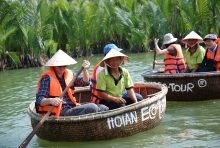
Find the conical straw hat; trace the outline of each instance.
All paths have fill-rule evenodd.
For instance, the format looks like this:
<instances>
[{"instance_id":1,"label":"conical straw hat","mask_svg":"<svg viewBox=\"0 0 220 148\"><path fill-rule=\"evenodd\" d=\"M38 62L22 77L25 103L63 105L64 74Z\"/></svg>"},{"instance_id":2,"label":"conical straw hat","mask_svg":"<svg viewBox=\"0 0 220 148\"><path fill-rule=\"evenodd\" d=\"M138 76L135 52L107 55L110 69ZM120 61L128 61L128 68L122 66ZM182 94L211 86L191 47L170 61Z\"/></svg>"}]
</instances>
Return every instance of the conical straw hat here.
<instances>
[{"instance_id":1,"label":"conical straw hat","mask_svg":"<svg viewBox=\"0 0 220 148\"><path fill-rule=\"evenodd\" d=\"M61 50L58 50L55 54L45 65L46 66L62 66L76 64L77 62L71 57Z\"/></svg>"},{"instance_id":2,"label":"conical straw hat","mask_svg":"<svg viewBox=\"0 0 220 148\"><path fill-rule=\"evenodd\" d=\"M123 57L121 59L121 63L124 64L124 61L130 61L130 58L122 53L116 50L113 49L112 48L102 60L100 63L100 66L104 67L106 65L104 63L107 59L115 57Z\"/></svg>"},{"instance_id":3,"label":"conical straw hat","mask_svg":"<svg viewBox=\"0 0 220 148\"><path fill-rule=\"evenodd\" d=\"M188 44L187 43L188 39L197 39L198 40L197 43L199 43L203 42L203 40L196 32L192 31L183 39L182 38L182 43Z\"/></svg>"}]
</instances>

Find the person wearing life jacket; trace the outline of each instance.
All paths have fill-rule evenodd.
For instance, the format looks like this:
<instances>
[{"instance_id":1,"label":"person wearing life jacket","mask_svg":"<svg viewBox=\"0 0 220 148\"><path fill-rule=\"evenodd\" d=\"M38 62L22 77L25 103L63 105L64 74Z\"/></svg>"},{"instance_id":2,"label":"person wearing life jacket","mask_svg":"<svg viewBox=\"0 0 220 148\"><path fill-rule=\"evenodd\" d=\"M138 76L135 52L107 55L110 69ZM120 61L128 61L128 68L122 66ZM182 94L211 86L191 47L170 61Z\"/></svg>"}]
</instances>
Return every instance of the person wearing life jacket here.
<instances>
[{"instance_id":1,"label":"person wearing life jacket","mask_svg":"<svg viewBox=\"0 0 220 148\"><path fill-rule=\"evenodd\" d=\"M217 37L215 34L209 34L207 35L206 35L203 39L205 43L206 47L206 53L205 57L208 59L213 60L215 60L216 66L215 64L215 69L216 71L220 71L220 39L218 38Z\"/></svg>"},{"instance_id":2,"label":"person wearing life jacket","mask_svg":"<svg viewBox=\"0 0 220 148\"><path fill-rule=\"evenodd\" d=\"M97 82L97 78L100 71L104 69L104 67L100 66L100 61L94 68L92 74L90 87L91 91L91 101L97 104L101 103L100 102L100 100L97 94L96 86ZM117 47L116 45L111 43L112 44L107 44L104 48L104 55L105 57L107 53L112 49L117 51L121 51L122 49ZM129 98L127 91L124 91L122 95L122 98L126 99L126 105L128 105L132 103L133 103ZM143 98L140 94L136 93L135 94L138 101L141 101Z\"/></svg>"},{"instance_id":3,"label":"person wearing life jacket","mask_svg":"<svg viewBox=\"0 0 220 148\"><path fill-rule=\"evenodd\" d=\"M83 75L76 78L73 85L71 86L63 97L64 98L59 98L59 97L74 77L74 73L67 68L68 65L74 64L78 63L74 59L61 50L58 50L54 56L47 62L45 66L49 66L50 67L48 71L42 74L38 82L38 86L36 92L36 100L35 105L37 113L43 116L47 113L52 106L55 106L50 116L74 116L91 113L99 112L108 110L108 107L101 105L97 105L93 103L89 103L82 105L75 100L74 93L74 86L85 86L89 85L90 79L89 74L87 70L90 66L90 62L85 60L82 66L84 67L83 71Z\"/></svg>"},{"instance_id":4,"label":"person wearing life jacket","mask_svg":"<svg viewBox=\"0 0 220 148\"><path fill-rule=\"evenodd\" d=\"M99 104L100 100L97 95L96 85L97 83L97 77L99 72L105 68L100 66L100 62L98 63L97 63L93 69L92 75L91 78L91 82L90 86L91 92L91 101L97 104ZM104 48L104 56L112 49L119 51L123 50L122 49L117 47L115 44L107 44Z\"/></svg>"},{"instance_id":5,"label":"person wearing life jacket","mask_svg":"<svg viewBox=\"0 0 220 148\"><path fill-rule=\"evenodd\" d=\"M186 51L186 69L182 71L185 73L190 72L197 72L199 69L199 67L202 62L205 55L205 49L200 45L198 44L203 42L203 40L196 32L192 31L183 39L182 38L182 43L184 43L188 45L189 47Z\"/></svg>"},{"instance_id":6,"label":"person wearing life jacket","mask_svg":"<svg viewBox=\"0 0 220 148\"><path fill-rule=\"evenodd\" d=\"M164 72L164 73L171 74L180 73L186 68L184 58L182 51L182 49L180 45L176 43L177 39L176 37L175 39L171 33L169 33L164 36L164 40L163 44L166 48L162 50L160 49L158 45L159 39L155 38L154 40L155 46L155 48L157 55L165 55L164 57L164 61L162 62L158 62L155 60L153 60L153 63L156 65L165 65Z\"/></svg>"},{"instance_id":7,"label":"person wearing life jacket","mask_svg":"<svg viewBox=\"0 0 220 148\"><path fill-rule=\"evenodd\" d=\"M103 59L100 63L100 66L104 67L104 69L100 71L97 77L97 86L96 84L97 95L100 100L99 104L103 104L107 106L110 110L125 106L127 101L126 99L122 97L122 95L125 89L126 89L130 102L134 103L138 102L133 88L133 83L128 71L124 68L120 66L123 64L129 61L130 58L117 50L111 49L108 53Z\"/></svg>"}]
</instances>

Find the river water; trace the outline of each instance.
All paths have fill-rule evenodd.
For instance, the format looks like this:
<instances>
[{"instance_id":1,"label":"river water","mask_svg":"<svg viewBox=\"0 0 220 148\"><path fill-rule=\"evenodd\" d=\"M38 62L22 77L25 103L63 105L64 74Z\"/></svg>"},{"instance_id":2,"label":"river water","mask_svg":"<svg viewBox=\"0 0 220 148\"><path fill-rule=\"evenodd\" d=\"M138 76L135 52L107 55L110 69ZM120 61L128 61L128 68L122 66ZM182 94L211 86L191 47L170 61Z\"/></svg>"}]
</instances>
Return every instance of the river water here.
<instances>
[{"instance_id":1,"label":"river water","mask_svg":"<svg viewBox=\"0 0 220 148\"><path fill-rule=\"evenodd\" d=\"M170 148L185 147L189 148L194 147L220 147L220 100L208 100L210 101L188 102L167 102L167 108L162 123L158 126L151 130L140 133L133 136L104 141L84 142L51 142L40 139L35 135L30 142L27 147L34 148L42 148L46 147L51 148L79 147L84 148L96 148L100 147L111 148L128 148L133 147L144 148L148 147L159 148ZM38 68L31 68L27 69L11 70L0 72L0 114L1 112L0 121L0 147L7 148L11 148L18 147L27 137L32 130L30 119L27 113L27 109L29 105L35 98L35 92L38 80L42 72L47 71L47 67L40 67ZM153 52L148 52L150 53L126 54L131 57L131 62L123 67L128 69L134 82L143 82L144 80L141 74L143 71L152 69ZM76 72L80 69L84 58L78 58L78 64L67 67ZM100 54L93 57L91 61L90 74L94 65L104 57ZM161 59L164 57L157 57L157 59Z\"/></svg>"}]
</instances>

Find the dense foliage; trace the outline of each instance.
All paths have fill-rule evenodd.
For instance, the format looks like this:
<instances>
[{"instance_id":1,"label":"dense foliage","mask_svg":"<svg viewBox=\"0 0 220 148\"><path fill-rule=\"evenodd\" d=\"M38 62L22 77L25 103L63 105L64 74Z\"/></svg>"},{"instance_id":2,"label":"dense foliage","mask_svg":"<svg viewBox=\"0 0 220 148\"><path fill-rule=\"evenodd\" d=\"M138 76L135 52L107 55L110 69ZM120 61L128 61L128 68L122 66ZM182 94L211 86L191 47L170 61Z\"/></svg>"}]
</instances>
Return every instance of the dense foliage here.
<instances>
[{"instance_id":1,"label":"dense foliage","mask_svg":"<svg viewBox=\"0 0 220 148\"><path fill-rule=\"evenodd\" d=\"M49 57L59 49L63 50L73 57L85 56L91 53L101 53L104 46L108 43L114 43L125 50L136 52L143 52L153 48L152 41L157 36L162 42L164 34L171 33L180 40L193 30L202 36L202 37L209 33L214 33L219 35L220 31L220 21L218 16L220 13L220 1L216 0L0 0L0 66L2 70L8 66L16 68L42 65L44 57Z\"/></svg>"}]
</instances>

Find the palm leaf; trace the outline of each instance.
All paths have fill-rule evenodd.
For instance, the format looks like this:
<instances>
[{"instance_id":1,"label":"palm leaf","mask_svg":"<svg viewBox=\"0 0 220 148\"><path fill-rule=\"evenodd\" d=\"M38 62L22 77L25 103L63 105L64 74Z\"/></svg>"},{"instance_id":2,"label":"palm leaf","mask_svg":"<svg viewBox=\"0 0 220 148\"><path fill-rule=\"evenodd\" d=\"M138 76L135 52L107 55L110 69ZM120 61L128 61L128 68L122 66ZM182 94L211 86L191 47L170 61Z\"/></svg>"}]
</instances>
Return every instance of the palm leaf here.
<instances>
[{"instance_id":1,"label":"palm leaf","mask_svg":"<svg viewBox=\"0 0 220 148\"><path fill-rule=\"evenodd\" d=\"M17 69L18 67L18 63L19 65L20 61L19 57L16 52L8 52L8 54L10 58L16 66Z\"/></svg>"}]
</instances>

